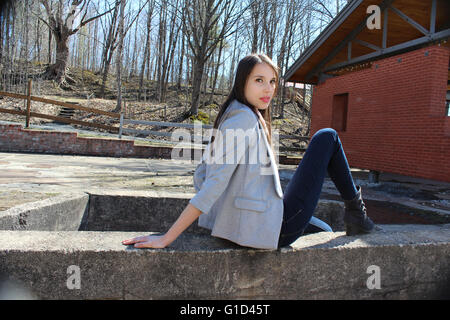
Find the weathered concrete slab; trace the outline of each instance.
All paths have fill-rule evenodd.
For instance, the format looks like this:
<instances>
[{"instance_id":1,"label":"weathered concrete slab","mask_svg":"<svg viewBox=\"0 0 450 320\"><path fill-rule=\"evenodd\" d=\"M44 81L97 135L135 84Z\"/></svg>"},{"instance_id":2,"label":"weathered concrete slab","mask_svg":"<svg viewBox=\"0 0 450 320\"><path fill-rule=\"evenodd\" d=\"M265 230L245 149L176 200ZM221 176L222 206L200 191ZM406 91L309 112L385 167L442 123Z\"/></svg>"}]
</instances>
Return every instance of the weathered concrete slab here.
<instances>
[{"instance_id":1,"label":"weathered concrete slab","mask_svg":"<svg viewBox=\"0 0 450 320\"><path fill-rule=\"evenodd\" d=\"M60 195L47 199L17 206L0 213L0 230L28 230L51 231L153 231L164 232L168 230L186 206L194 194L158 191L106 191L89 194L85 193L75 193ZM344 230L343 223L343 205L342 201L320 200L315 211L315 215L325 221L336 231ZM195 223L185 231L202 234L209 234L210 232Z\"/></svg>"},{"instance_id":2,"label":"weathered concrete slab","mask_svg":"<svg viewBox=\"0 0 450 320\"><path fill-rule=\"evenodd\" d=\"M91 232L0 231L0 271L29 289L37 296L44 299L225 299L243 298L262 299L422 299L449 298L450 278L450 225L382 225L383 231L358 237L346 237L343 232L313 234L302 237L290 247L279 250L257 250L239 247L227 241L200 234L184 234L166 249L136 249L120 244L123 239L143 234L132 232ZM69 289L73 275L69 266L79 267L80 289ZM371 282L378 275L380 289L369 289ZM379 272L375 275L370 266L375 266Z\"/></svg>"},{"instance_id":3,"label":"weathered concrete slab","mask_svg":"<svg viewBox=\"0 0 450 320\"><path fill-rule=\"evenodd\" d=\"M382 225L383 230L375 234L356 237L346 237L343 232L313 234L302 237L290 248L272 251L242 248L224 240L213 238L192 227L170 247L162 250L138 249L121 245L121 240L153 231L164 231L178 216L181 209L192 195L184 192L192 192L192 172L195 165L154 159L121 159L25 154L0 153L0 189L34 192L80 192L83 196L78 204L80 208L86 207L86 192L97 199L90 204L95 210L72 215L71 208L61 209L56 216L43 212L44 218L36 221L38 209L35 205L8 215L0 213L0 225L9 230L0 231L0 279L2 275L10 277L12 284L19 283L31 290L26 296L34 295L44 299L187 299L246 298L297 299L381 299L450 298L449 225ZM387 187L429 189L439 200L426 200L437 208L423 207L424 200L414 197L415 193L387 193L370 185L365 186L363 197L380 201L416 203L421 209L440 210L447 214L448 185L420 181L400 184L385 182ZM336 230L343 230L341 223L342 202L321 200L315 214L329 223ZM78 266L80 271L80 289L69 289L67 283L71 281L70 266ZM379 267L380 289L369 289L367 283L372 275L370 266ZM279 166L283 186L289 180L294 168ZM329 180L324 182L324 190L328 193L337 192ZM77 216L74 224L61 222L59 217ZM165 199L166 206L158 206L151 197ZM162 211L160 217L149 218L149 212ZM168 190L183 192L178 196L174 193L166 194Z\"/></svg>"},{"instance_id":4,"label":"weathered concrete slab","mask_svg":"<svg viewBox=\"0 0 450 320\"><path fill-rule=\"evenodd\" d=\"M74 192L60 195L39 201L22 204L0 212L0 230L40 230L51 231L78 230L88 207L89 195L85 193Z\"/></svg>"},{"instance_id":5,"label":"weathered concrete slab","mask_svg":"<svg viewBox=\"0 0 450 320\"><path fill-rule=\"evenodd\" d=\"M176 220L194 194L187 194L171 192L160 192L107 192L90 194L90 200L89 213L80 229L84 231L144 231L149 230L163 232L167 231ZM316 208L314 215L322 219L326 222L336 231L340 231L344 230L343 218L344 206L342 201L324 200L320 200ZM187 229L187 232L191 232L204 234L209 232L204 229L199 227L195 223Z\"/></svg>"}]
</instances>

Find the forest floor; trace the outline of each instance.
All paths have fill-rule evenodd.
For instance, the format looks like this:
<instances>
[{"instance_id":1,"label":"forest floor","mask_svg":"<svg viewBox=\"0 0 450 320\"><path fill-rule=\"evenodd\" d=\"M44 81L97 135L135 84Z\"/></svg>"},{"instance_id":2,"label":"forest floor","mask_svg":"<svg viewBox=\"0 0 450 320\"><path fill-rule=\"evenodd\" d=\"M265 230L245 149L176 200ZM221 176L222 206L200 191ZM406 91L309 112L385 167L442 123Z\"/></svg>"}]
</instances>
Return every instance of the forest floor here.
<instances>
[{"instance_id":1,"label":"forest floor","mask_svg":"<svg viewBox=\"0 0 450 320\"><path fill-rule=\"evenodd\" d=\"M190 109L191 88L182 86L180 91L175 85L169 84L167 94L166 101L162 103L158 101L156 81L144 80L146 91L141 100L137 101L137 94L139 86L138 77L130 77L123 82L122 96L126 106L124 113L125 118L137 120L173 122L179 122L182 115ZM41 97L71 103L76 103L83 106L111 112L117 107L117 101L114 77L108 78L105 94L106 98L99 98L102 79L101 74L95 74L89 71L72 68L69 72L71 78L75 80L75 84L71 85L72 90L64 90L60 88L51 80L34 80L32 94ZM272 121L273 130L281 135L307 135L309 120L308 116L298 108L294 102L285 103L284 115L283 119L274 114ZM205 124L213 124L221 103L226 99L227 92L216 93L213 97L208 87L207 92L201 96L199 111L196 120L200 120ZM76 110L73 119L119 127L119 119L112 118L107 116ZM0 107L9 109L26 110L26 104L24 100L0 96ZM57 116L62 107L32 101L32 111ZM299 148L307 147L305 143L289 139L280 140L280 146ZM24 123L24 116L0 113L0 120ZM145 130L173 131L177 128L159 128L140 125L130 125L126 128ZM45 125L53 122L52 120L36 118L31 118L30 125ZM104 130L72 125L73 127L92 131L93 135ZM8 92L24 93L24 85ZM170 140L170 137L154 137L147 138L162 140ZM193 123L194 119L190 117L180 122ZM296 152L289 152L289 154L296 154ZM146 136L136 135L143 138Z\"/></svg>"}]
</instances>

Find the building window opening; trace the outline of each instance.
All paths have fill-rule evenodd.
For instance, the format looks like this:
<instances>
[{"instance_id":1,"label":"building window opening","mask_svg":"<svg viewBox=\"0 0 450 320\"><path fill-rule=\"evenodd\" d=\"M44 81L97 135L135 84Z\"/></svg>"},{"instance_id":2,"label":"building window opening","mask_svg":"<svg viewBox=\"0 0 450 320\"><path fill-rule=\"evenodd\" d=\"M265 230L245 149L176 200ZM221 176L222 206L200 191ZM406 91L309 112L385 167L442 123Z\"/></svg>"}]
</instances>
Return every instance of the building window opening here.
<instances>
[{"instance_id":1,"label":"building window opening","mask_svg":"<svg viewBox=\"0 0 450 320\"><path fill-rule=\"evenodd\" d=\"M337 131L346 131L347 127L348 100L348 93L334 95L333 99L332 112L332 122L331 127Z\"/></svg>"}]
</instances>

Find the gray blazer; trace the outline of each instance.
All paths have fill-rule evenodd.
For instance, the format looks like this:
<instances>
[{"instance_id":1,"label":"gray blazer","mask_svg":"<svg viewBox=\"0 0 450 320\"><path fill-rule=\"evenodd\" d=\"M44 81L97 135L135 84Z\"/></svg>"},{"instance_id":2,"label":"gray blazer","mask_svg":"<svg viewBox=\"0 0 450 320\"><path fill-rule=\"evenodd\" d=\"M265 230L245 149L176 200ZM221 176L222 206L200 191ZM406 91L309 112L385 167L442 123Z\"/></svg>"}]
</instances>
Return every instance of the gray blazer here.
<instances>
[{"instance_id":1,"label":"gray blazer","mask_svg":"<svg viewBox=\"0 0 450 320\"><path fill-rule=\"evenodd\" d=\"M283 214L283 196L276 161L268 142L266 134L256 116L250 108L235 99L228 107L223 116L214 142L209 144L194 174L194 186L197 192L189 202L204 213L199 218L199 226L212 230L211 236L223 238L244 246L267 249L277 249Z\"/></svg>"}]
</instances>

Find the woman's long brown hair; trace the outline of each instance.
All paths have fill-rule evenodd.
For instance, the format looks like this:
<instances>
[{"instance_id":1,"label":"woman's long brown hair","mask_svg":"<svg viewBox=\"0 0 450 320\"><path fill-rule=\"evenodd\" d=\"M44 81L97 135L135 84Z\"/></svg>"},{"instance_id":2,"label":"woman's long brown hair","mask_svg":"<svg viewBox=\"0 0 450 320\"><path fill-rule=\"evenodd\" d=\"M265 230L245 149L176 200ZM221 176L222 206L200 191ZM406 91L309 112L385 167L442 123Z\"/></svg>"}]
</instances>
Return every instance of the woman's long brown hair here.
<instances>
[{"instance_id":1,"label":"woman's long brown hair","mask_svg":"<svg viewBox=\"0 0 450 320\"><path fill-rule=\"evenodd\" d=\"M242 58L238 64L234 81L233 87L226 100L221 106L212 128L217 129L220 123L222 116L233 100L236 100L246 105L257 115L256 107L250 104L245 97L245 86L249 76L256 64L265 63L272 68L276 76L276 88L273 96L275 97L278 86L279 75L278 72L278 68L270 58L267 55L254 53ZM269 107L263 110L259 110L267 126L269 143L271 144L272 140L271 119L271 107L269 104ZM214 139L212 136L212 142Z\"/></svg>"}]
</instances>

